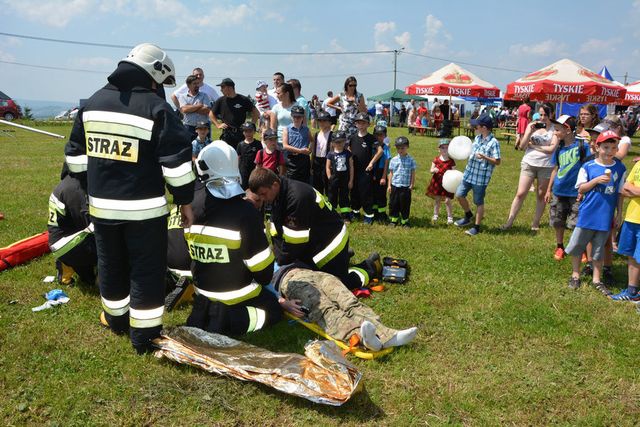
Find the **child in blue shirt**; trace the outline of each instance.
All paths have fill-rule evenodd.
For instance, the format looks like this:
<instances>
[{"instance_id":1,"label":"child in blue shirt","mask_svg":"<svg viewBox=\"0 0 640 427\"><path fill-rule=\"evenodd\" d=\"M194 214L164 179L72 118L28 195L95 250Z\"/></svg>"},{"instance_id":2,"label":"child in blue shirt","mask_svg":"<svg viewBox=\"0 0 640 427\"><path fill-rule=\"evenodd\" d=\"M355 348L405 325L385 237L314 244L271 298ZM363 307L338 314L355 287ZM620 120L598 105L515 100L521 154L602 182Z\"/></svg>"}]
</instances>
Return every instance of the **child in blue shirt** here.
<instances>
[{"instance_id":1,"label":"child in blue shirt","mask_svg":"<svg viewBox=\"0 0 640 427\"><path fill-rule=\"evenodd\" d=\"M304 108L298 105L291 106L292 123L287 126L283 131L282 138L284 150L289 153L286 157L286 177L310 184L311 175L310 144L312 140L312 136L308 127L304 124L305 112Z\"/></svg>"},{"instance_id":2,"label":"child in blue shirt","mask_svg":"<svg viewBox=\"0 0 640 427\"><path fill-rule=\"evenodd\" d=\"M597 158L584 164L580 169L575 186L584 197L579 208L577 223L565 252L572 256L572 275L567 285L572 289L580 288L580 267L581 257L588 243L592 243L593 273L593 287L608 295L612 294L601 281L603 264L604 246L611 230L614 213L616 213L614 224L620 224L622 211L622 198L618 196L623 187L626 168L619 160L614 157L617 151L617 143L620 138L614 131L604 131L596 140Z\"/></svg>"},{"instance_id":3,"label":"child in blue shirt","mask_svg":"<svg viewBox=\"0 0 640 427\"><path fill-rule=\"evenodd\" d=\"M415 181L416 162L408 153L409 141L407 137L401 136L396 139L395 144L398 154L390 160L389 164L388 183L387 192L390 193L389 206L389 219L392 226L398 225L398 223L404 227L409 227L409 218L411 202L411 194L414 187Z\"/></svg>"},{"instance_id":4,"label":"child in blue shirt","mask_svg":"<svg viewBox=\"0 0 640 427\"><path fill-rule=\"evenodd\" d=\"M207 135L209 131L209 124L205 122L199 122L196 126L195 131L196 129L197 137L192 142L192 160L195 162L196 159L201 150L211 142L210 138Z\"/></svg>"},{"instance_id":5,"label":"child in blue shirt","mask_svg":"<svg viewBox=\"0 0 640 427\"><path fill-rule=\"evenodd\" d=\"M559 141L558 147L551 158L554 165L545 197L545 202L550 204L550 224L555 230L557 247L554 252L554 260L561 261L566 255L564 248L564 235L565 229L573 230L576 224L580 202L577 200L578 192L576 185L579 171L589 153L589 142L575 136L576 119L568 115L563 115L553 122L557 124L554 135Z\"/></svg>"}]
</instances>

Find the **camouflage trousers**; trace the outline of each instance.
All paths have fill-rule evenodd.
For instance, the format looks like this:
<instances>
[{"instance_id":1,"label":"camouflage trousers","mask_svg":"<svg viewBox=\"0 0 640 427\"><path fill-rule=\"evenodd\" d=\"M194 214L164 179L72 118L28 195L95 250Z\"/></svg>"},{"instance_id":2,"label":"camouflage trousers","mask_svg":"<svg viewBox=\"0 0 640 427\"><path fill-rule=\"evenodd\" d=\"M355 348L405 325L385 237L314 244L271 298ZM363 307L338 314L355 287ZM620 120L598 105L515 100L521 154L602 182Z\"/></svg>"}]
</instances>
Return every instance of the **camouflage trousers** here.
<instances>
[{"instance_id":1,"label":"camouflage trousers","mask_svg":"<svg viewBox=\"0 0 640 427\"><path fill-rule=\"evenodd\" d=\"M368 320L376 326L378 336L383 343L389 340L398 331L387 327L382 324L378 315L369 307L361 303L344 285L337 277L327 273L305 269L293 268L284 275L280 282L279 290L282 295L290 300L298 299L309 309L308 320L317 324L329 335L342 341L347 341L355 333L359 334L361 324L364 320Z\"/></svg>"}]
</instances>

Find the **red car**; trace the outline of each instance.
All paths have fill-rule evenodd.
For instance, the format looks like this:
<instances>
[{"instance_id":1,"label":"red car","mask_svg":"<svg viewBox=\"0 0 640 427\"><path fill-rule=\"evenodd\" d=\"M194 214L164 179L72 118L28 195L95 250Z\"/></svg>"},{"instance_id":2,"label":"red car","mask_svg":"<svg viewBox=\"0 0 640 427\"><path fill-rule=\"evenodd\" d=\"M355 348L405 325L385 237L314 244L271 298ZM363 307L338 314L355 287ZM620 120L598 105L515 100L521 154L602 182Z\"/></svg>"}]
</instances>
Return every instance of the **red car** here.
<instances>
[{"instance_id":1,"label":"red car","mask_svg":"<svg viewBox=\"0 0 640 427\"><path fill-rule=\"evenodd\" d=\"M10 121L14 119L21 118L22 114L21 108L7 95L0 91L0 118Z\"/></svg>"}]
</instances>

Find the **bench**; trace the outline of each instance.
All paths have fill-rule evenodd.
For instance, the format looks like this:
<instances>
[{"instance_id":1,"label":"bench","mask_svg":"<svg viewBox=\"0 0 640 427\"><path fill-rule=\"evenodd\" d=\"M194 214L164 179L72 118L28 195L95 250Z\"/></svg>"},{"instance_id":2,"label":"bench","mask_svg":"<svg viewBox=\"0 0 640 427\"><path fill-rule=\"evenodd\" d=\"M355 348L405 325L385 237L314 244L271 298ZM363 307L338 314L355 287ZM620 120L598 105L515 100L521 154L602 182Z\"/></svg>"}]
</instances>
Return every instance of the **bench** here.
<instances>
[{"instance_id":1,"label":"bench","mask_svg":"<svg viewBox=\"0 0 640 427\"><path fill-rule=\"evenodd\" d=\"M435 137L436 135L436 129L432 127L426 127L411 125L407 126L410 130L413 129L414 131L414 135L417 131L418 132L422 135L430 136Z\"/></svg>"},{"instance_id":2,"label":"bench","mask_svg":"<svg viewBox=\"0 0 640 427\"><path fill-rule=\"evenodd\" d=\"M512 139L513 137L515 142L517 135L517 134L509 132L502 132L501 135L501 137L506 138L506 143L509 144L510 144L511 137Z\"/></svg>"}]
</instances>

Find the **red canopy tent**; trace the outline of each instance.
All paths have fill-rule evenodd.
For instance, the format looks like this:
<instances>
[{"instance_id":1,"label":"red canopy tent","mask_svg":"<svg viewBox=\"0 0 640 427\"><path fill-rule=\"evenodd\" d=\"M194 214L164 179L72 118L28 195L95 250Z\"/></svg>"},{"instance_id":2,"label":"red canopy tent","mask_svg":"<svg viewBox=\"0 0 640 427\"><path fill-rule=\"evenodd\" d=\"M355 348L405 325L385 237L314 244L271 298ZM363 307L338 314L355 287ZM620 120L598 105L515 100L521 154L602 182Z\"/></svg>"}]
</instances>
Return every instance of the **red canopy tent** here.
<instances>
[{"instance_id":1,"label":"red canopy tent","mask_svg":"<svg viewBox=\"0 0 640 427\"><path fill-rule=\"evenodd\" d=\"M609 80L569 59L562 59L540 70L531 73L509 84L506 91L504 98L508 100L516 100L528 98L533 101L552 102L566 102L604 104L617 103L624 99L626 89L622 84Z\"/></svg>"},{"instance_id":2,"label":"red canopy tent","mask_svg":"<svg viewBox=\"0 0 640 427\"><path fill-rule=\"evenodd\" d=\"M472 73L462 68L454 63L450 63L413 84L405 88L405 93L412 95L436 95L466 97L491 98L495 98L500 96L500 92L499 88L479 78Z\"/></svg>"},{"instance_id":3,"label":"red canopy tent","mask_svg":"<svg viewBox=\"0 0 640 427\"><path fill-rule=\"evenodd\" d=\"M640 81L635 82L625 87L627 89L624 100L618 104L627 106L632 105L640 105Z\"/></svg>"}]
</instances>

